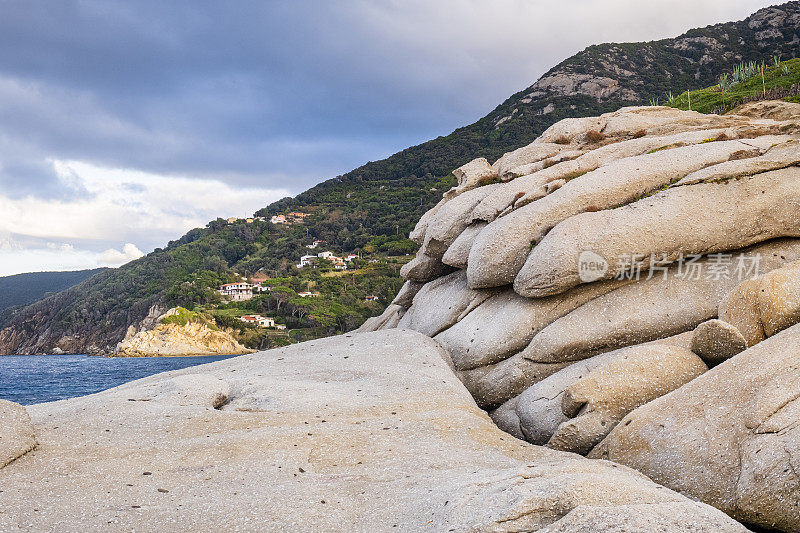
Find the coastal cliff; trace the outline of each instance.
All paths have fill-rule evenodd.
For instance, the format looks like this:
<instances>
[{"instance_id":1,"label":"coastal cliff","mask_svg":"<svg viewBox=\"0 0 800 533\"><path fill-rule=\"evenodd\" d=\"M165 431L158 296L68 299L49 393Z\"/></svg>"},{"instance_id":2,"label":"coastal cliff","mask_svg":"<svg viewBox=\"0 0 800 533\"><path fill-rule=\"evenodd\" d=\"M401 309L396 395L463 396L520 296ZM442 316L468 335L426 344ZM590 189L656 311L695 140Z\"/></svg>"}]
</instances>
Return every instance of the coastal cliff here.
<instances>
[{"instance_id":1,"label":"coastal cliff","mask_svg":"<svg viewBox=\"0 0 800 533\"><path fill-rule=\"evenodd\" d=\"M157 319L156 325L151 329L147 329L137 332L131 327L126 337L118 346L114 356L123 357L213 355L234 355L254 352L239 344L230 332L218 328L213 322L183 308L173 308Z\"/></svg>"}]
</instances>

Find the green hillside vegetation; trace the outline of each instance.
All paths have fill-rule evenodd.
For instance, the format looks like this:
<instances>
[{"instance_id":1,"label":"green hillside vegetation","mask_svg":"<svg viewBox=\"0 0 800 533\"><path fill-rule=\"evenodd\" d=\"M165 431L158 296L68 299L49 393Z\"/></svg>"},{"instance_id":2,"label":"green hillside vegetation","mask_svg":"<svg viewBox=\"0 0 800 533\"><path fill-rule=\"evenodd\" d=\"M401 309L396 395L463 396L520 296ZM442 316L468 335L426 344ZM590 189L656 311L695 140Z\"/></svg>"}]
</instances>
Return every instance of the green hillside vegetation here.
<instances>
[{"instance_id":1,"label":"green hillside vegetation","mask_svg":"<svg viewBox=\"0 0 800 533\"><path fill-rule=\"evenodd\" d=\"M732 72L722 74L718 83L707 88L685 92L670 101L669 94L663 104L688 111L691 101L691 109L698 112L723 114L749 101L781 99L794 102L800 102L800 59L794 59L782 62L775 57L771 63L761 62L742 63L736 66ZM659 103L656 99L650 103Z\"/></svg>"},{"instance_id":2,"label":"green hillside vegetation","mask_svg":"<svg viewBox=\"0 0 800 533\"><path fill-rule=\"evenodd\" d=\"M62 291L83 281L107 269L99 268L90 270L51 272L41 272L29 273L0 277L0 311L17 306L25 305L40 299L49 293L54 293Z\"/></svg>"}]
</instances>

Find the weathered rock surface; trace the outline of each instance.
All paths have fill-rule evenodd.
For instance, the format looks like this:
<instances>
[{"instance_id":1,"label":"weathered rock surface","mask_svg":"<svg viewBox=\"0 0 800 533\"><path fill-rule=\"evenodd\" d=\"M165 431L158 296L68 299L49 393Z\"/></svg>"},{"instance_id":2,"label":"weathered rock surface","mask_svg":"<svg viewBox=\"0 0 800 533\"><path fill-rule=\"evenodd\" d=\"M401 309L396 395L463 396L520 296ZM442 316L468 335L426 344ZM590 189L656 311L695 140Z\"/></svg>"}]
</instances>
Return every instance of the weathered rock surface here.
<instances>
[{"instance_id":1,"label":"weathered rock surface","mask_svg":"<svg viewBox=\"0 0 800 533\"><path fill-rule=\"evenodd\" d=\"M609 280L623 271L618 257L651 256L672 262L682 255L717 253L744 247L773 238L784 237L800 237L800 219L796 216L800 209L800 168L792 167L732 180L676 187L623 207L603 211L582 213L560 223L534 248L514 282L515 290L526 297L539 297L560 293L581 283L577 260L582 251L592 251L610 263L603 277Z\"/></svg>"},{"instance_id":2,"label":"weathered rock surface","mask_svg":"<svg viewBox=\"0 0 800 533\"><path fill-rule=\"evenodd\" d=\"M800 106L783 102L760 102L721 117L665 108L625 108L603 116L558 122L531 145L506 155L492 165L498 175L491 185L476 187L434 208L418 225L412 237L427 245L403 271L404 278L425 284L396 325L433 335L450 354L455 372L480 407L491 410L495 422L516 437L583 453L590 452L626 414L680 393L700 379L708 365L722 367L745 356L751 347L800 321L800 278L791 262L800 261ZM782 506L768 490L760 494L765 506ZM719 406L698 396L693 401L712 410ZM713 476L703 474L703 482L713 483ZM619 356L614 364L600 362ZM664 454L659 460L675 463Z\"/></svg>"},{"instance_id":3,"label":"weathered rock surface","mask_svg":"<svg viewBox=\"0 0 800 533\"><path fill-rule=\"evenodd\" d=\"M606 412L593 414L602 418L601 435L605 436L623 415L647 400L660 396L687 382L708 369L686 346L686 334L632 347L601 354L570 365L531 386L520 395L511 399L492 412L492 416L501 428L534 444L545 445L552 441L555 448L564 449L566 437L575 431L575 423L586 422L579 420L563 425L577 416L589 415L594 409ZM592 406L601 397L611 402L604 407ZM569 450L586 454L596 442L589 446ZM623 388L614 384L617 379L623 383ZM564 431L554 437L562 425ZM565 400L565 393L573 397ZM582 403L575 403L580 396ZM573 412L577 404L580 410Z\"/></svg>"},{"instance_id":4,"label":"weathered rock surface","mask_svg":"<svg viewBox=\"0 0 800 533\"><path fill-rule=\"evenodd\" d=\"M228 332L214 328L205 323L192 321L182 325L174 323L162 323L163 319L175 313L175 309L172 309L159 318L159 323L151 329L133 333L125 338L118 346L115 355L125 357L156 356L217 355L231 355L247 353L254 351L239 344L237 340Z\"/></svg>"},{"instance_id":5,"label":"weathered rock surface","mask_svg":"<svg viewBox=\"0 0 800 533\"><path fill-rule=\"evenodd\" d=\"M800 321L800 262L794 262L782 268L772 270L757 278L740 283L724 298L719 307L719 317L739 329L749 345L753 345ZM785 258L790 261L795 261L792 255Z\"/></svg>"},{"instance_id":6,"label":"weathered rock surface","mask_svg":"<svg viewBox=\"0 0 800 533\"><path fill-rule=\"evenodd\" d=\"M718 319L713 319L699 325L694 331L691 346L692 351L699 356L709 365L714 366L747 349L747 341L735 326Z\"/></svg>"},{"instance_id":7,"label":"weathered rock surface","mask_svg":"<svg viewBox=\"0 0 800 533\"><path fill-rule=\"evenodd\" d=\"M485 158L478 158L454 170L453 173L458 181L457 186L445 193L444 197L450 199L462 193L480 186L490 183L499 176Z\"/></svg>"},{"instance_id":8,"label":"weathered rock surface","mask_svg":"<svg viewBox=\"0 0 800 533\"><path fill-rule=\"evenodd\" d=\"M577 360L617 348L651 341L691 330L700 323L716 317L720 303L737 284L739 276L734 272L738 264L749 266L758 262L760 272L766 272L780 267L787 262L800 258L800 239L782 239L759 245L731 254L730 274L726 276L707 275L718 261L713 257L700 258L692 264L701 275L690 274L686 266L676 264L653 276L642 275L640 280L596 297L562 318L555 320L537 334L521 354L524 358L537 362L553 362ZM584 286L592 287L600 284L592 283Z\"/></svg>"},{"instance_id":9,"label":"weathered rock surface","mask_svg":"<svg viewBox=\"0 0 800 533\"><path fill-rule=\"evenodd\" d=\"M36 445L36 434L25 407L7 400L0 400L0 469L32 450Z\"/></svg>"},{"instance_id":10,"label":"weathered rock surface","mask_svg":"<svg viewBox=\"0 0 800 533\"><path fill-rule=\"evenodd\" d=\"M392 303L388 306L380 316L372 317L365 321L356 331L360 333L375 331L383 329L389 329L397 327L401 319L406 312L406 308L400 305ZM408 283L415 283L413 282L405 282Z\"/></svg>"},{"instance_id":11,"label":"weathered rock surface","mask_svg":"<svg viewBox=\"0 0 800 533\"><path fill-rule=\"evenodd\" d=\"M800 444L800 360L797 349L800 338L800 325L795 325L726 361L683 387L632 411L589 456L604 458L636 468L657 482L708 503L747 523L789 531L800 531L800 471L797 454Z\"/></svg>"},{"instance_id":12,"label":"weathered rock surface","mask_svg":"<svg viewBox=\"0 0 800 533\"><path fill-rule=\"evenodd\" d=\"M433 341L413 332L388 331L330 338L146 378L93 396L33 406L28 409L40 435L40 448L0 470L0 530L277 530L298 529L320 531L387 530L412 531L596 531L623 526L632 530L742 532L744 528L715 509L669 491L628 468L526 444L498 430L454 376L445 359L448 355Z\"/></svg>"}]
</instances>

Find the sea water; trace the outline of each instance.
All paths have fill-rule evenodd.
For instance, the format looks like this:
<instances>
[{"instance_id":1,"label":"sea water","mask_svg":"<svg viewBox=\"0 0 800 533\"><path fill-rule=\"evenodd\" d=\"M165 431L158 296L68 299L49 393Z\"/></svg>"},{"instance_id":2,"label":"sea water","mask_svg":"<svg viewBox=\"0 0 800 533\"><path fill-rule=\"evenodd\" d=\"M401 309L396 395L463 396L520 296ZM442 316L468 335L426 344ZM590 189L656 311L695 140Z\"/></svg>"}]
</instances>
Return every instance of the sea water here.
<instances>
[{"instance_id":1,"label":"sea water","mask_svg":"<svg viewBox=\"0 0 800 533\"><path fill-rule=\"evenodd\" d=\"M158 373L226 359L233 356L155 357L119 358L90 357L85 355L54 355L52 356L0 356L0 398L23 404L47 402L76 397L94 393L134 380Z\"/></svg>"}]
</instances>

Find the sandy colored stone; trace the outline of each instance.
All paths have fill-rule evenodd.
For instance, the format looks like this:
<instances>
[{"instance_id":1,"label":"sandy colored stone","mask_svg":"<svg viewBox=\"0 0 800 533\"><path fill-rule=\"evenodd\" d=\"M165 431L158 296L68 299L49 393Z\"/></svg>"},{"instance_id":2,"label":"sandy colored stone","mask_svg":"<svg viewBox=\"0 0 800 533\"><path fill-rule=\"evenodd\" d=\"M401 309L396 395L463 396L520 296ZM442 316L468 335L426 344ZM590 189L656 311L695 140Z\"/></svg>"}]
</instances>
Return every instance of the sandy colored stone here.
<instances>
[{"instance_id":1,"label":"sandy colored stone","mask_svg":"<svg viewBox=\"0 0 800 533\"><path fill-rule=\"evenodd\" d=\"M396 328L406 312L406 308L400 305L394 304L390 304L381 315L367 319L356 331L360 333Z\"/></svg>"},{"instance_id":2,"label":"sandy colored stone","mask_svg":"<svg viewBox=\"0 0 800 533\"><path fill-rule=\"evenodd\" d=\"M524 439L534 444L543 445L547 443L561 424L569 420L562 410L562 401L565 390L571 385L586 377L591 372L611 361L620 360L631 353L638 353L642 354L655 353L665 349L679 353L687 353L691 340L691 331L680 335L673 336L632 347L605 353L570 364L530 386L518 396L511 398L492 413L492 417L496 420L494 413L499 412L503 414L499 419L505 425L498 424L501 429L508 431L507 426L524 434ZM536 364L520 358L520 363Z\"/></svg>"},{"instance_id":3,"label":"sandy colored stone","mask_svg":"<svg viewBox=\"0 0 800 533\"><path fill-rule=\"evenodd\" d=\"M700 324L717 316L719 305L739 282L734 271L737 260L732 263L730 276L708 276L709 264L715 259L705 258L698 261L700 276L689 275L686 269L682 272L676 263L666 271L646 280L646 274L637 282L631 283L591 300L567 315L553 322L539 332L520 355L532 361L548 363L583 359L602 352L655 340L691 330ZM751 247L735 253L737 258L742 254L748 267L758 259L760 272L768 272L800 258L800 239L781 239Z\"/></svg>"},{"instance_id":4,"label":"sandy colored stone","mask_svg":"<svg viewBox=\"0 0 800 533\"><path fill-rule=\"evenodd\" d=\"M760 290L758 294L758 303L760 314L760 320L765 334L768 338L800 321L800 262L796 262L785 267L768 273L758 279Z\"/></svg>"},{"instance_id":5,"label":"sandy colored stone","mask_svg":"<svg viewBox=\"0 0 800 533\"><path fill-rule=\"evenodd\" d=\"M800 481L796 449L800 449L800 400L800 363L796 352L800 337L800 325L795 325L733 357L681 388L631 412L592 453L591 457L607 459L636 468L657 482L714 506L744 522L786 531L800 531Z\"/></svg>"},{"instance_id":6,"label":"sandy colored stone","mask_svg":"<svg viewBox=\"0 0 800 533\"><path fill-rule=\"evenodd\" d=\"M543 142L535 142L505 154L492 165L498 176L504 176L508 171L524 165L535 163L544 160L553 156L565 149L565 145Z\"/></svg>"},{"instance_id":7,"label":"sandy colored stone","mask_svg":"<svg viewBox=\"0 0 800 533\"><path fill-rule=\"evenodd\" d=\"M35 431L25 407L6 400L0 400L0 469L32 450L37 444Z\"/></svg>"},{"instance_id":8,"label":"sandy colored stone","mask_svg":"<svg viewBox=\"0 0 800 533\"><path fill-rule=\"evenodd\" d=\"M800 321L800 263L792 256L786 256L786 261L796 261L778 269L772 270L753 280L748 280L738 285L724 298L719 307L719 317L739 329L745 338L749 347Z\"/></svg>"},{"instance_id":9,"label":"sandy colored stone","mask_svg":"<svg viewBox=\"0 0 800 533\"><path fill-rule=\"evenodd\" d=\"M392 304L401 306L407 308L411 306L414 297L425 284L412 281L406 281L403 285L400 290L391 303Z\"/></svg>"},{"instance_id":10,"label":"sandy colored stone","mask_svg":"<svg viewBox=\"0 0 800 533\"><path fill-rule=\"evenodd\" d=\"M735 326L718 319L713 319L699 325L693 332L691 350L699 356L711 367L721 363L739 353L747 349L747 341Z\"/></svg>"},{"instance_id":11,"label":"sandy colored stone","mask_svg":"<svg viewBox=\"0 0 800 533\"><path fill-rule=\"evenodd\" d=\"M449 200L442 198L435 206L423 214L413 230L409 233L409 238L421 246L424 241L428 225L439 210Z\"/></svg>"},{"instance_id":12,"label":"sandy colored stone","mask_svg":"<svg viewBox=\"0 0 800 533\"><path fill-rule=\"evenodd\" d=\"M761 289L760 283L754 279L749 279L741 282L735 287L723 298L718 307L718 313L719 319L731 324L742 334L746 341L748 346L752 346L762 341L766 338L763 328L758 303L759 293Z\"/></svg>"},{"instance_id":13,"label":"sandy colored stone","mask_svg":"<svg viewBox=\"0 0 800 533\"><path fill-rule=\"evenodd\" d=\"M453 174L458 180L457 185L445 194L445 198L451 199L467 191L487 184L498 178L498 174L492 167L485 158L478 158L454 170Z\"/></svg>"},{"instance_id":14,"label":"sandy colored stone","mask_svg":"<svg viewBox=\"0 0 800 533\"><path fill-rule=\"evenodd\" d=\"M440 259L457 238L467 227L472 222L471 213L474 207L498 185L494 184L467 191L444 204L432 218L427 227L424 240L420 252L428 256Z\"/></svg>"},{"instance_id":15,"label":"sandy colored stone","mask_svg":"<svg viewBox=\"0 0 800 533\"><path fill-rule=\"evenodd\" d=\"M165 323L159 324L150 330L140 332L122 341L117 348L116 356L130 357L151 356L221 355L231 355L247 353L254 351L242 346L228 331L212 329L206 324L191 322L184 325Z\"/></svg>"},{"instance_id":16,"label":"sandy colored stone","mask_svg":"<svg viewBox=\"0 0 800 533\"><path fill-rule=\"evenodd\" d=\"M447 349L459 370L467 370L500 362L525 348L536 334L549 324L591 300L626 284L626 281L611 281L604 283L588 285L553 298L529 299L521 297L509 289L494 293L466 314L450 327L436 335L435 339ZM434 299L427 305L441 305L444 299Z\"/></svg>"},{"instance_id":17,"label":"sandy colored stone","mask_svg":"<svg viewBox=\"0 0 800 533\"><path fill-rule=\"evenodd\" d=\"M741 532L744 528L717 511L661 487L630 469L528 445L498 430L454 376L436 342L412 332L398 330L330 338L146 378L92 396L30 407L31 418L40 430L40 448L0 470L0 530L225 531L297 530L314 531L467 531L537 531L560 523L606 524L609 515L630 516L634 510L645 520L658 520L668 512L674 517L665 531L699 530ZM186 386L195 376L228 383L229 400L215 410L204 397L193 403L158 395L162 383L180 378Z\"/></svg>"},{"instance_id":18,"label":"sandy colored stone","mask_svg":"<svg viewBox=\"0 0 800 533\"><path fill-rule=\"evenodd\" d=\"M767 101L751 102L743 105L736 109L736 115L744 116L759 119L771 119L781 121L795 120L800 119L800 104L778 100L776 101Z\"/></svg>"},{"instance_id":19,"label":"sandy colored stone","mask_svg":"<svg viewBox=\"0 0 800 533\"><path fill-rule=\"evenodd\" d=\"M525 296L540 296L545 294L527 294L527 273L522 268L535 269L542 254L536 252L539 246L546 246L558 228L548 233L563 221L586 211L606 210L627 204L670 184L691 172L712 164L727 161L731 154L750 147L739 141L726 141L702 145L693 145L626 158L613 162L581 176L575 177L558 189L548 194L544 191L538 193L539 199L491 222L475 239L468 261L468 277L471 286L477 288L503 285L514 282L516 290ZM589 245L579 250L594 250ZM559 261L572 259L558 257ZM529 254L533 258L526 263ZM564 241L565 246L572 241Z\"/></svg>"},{"instance_id":20,"label":"sandy colored stone","mask_svg":"<svg viewBox=\"0 0 800 533\"><path fill-rule=\"evenodd\" d=\"M671 346L653 345L627 348L622 350L586 375L572 383L564 390L561 407L562 412L568 419L560 424L547 443L550 448L582 454L586 454L608 434L624 416L636 408L679 388L707 371L708 367L698 356L688 350Z\"/></svg>"},{"instance_id":21,"label":"sandy colored stone","mask_svg":"<svg viewBox=\"0 0 800 533\"><path fill-rule=\"evenodd\" d=\"M413 259L401 267L400 274L405 281L413 281L421 283L426 283L439 277L450 273L453 269L441 262L439 258L428 256L420 252Z\"/></svg>"},{"instance_id":22,"label":"sandy colored stone","mask_svg":"<svg viewBox=\"0 0 800 533\"><path fill-rule=\"evenodd\" d=\"M658 148L675 144L697 144L706 139L715 137L726 131L722 129L691 131L670 135L636 138L606 145L587 152L574 159L562 162L517 178L496 189L476 206L472 214L473 220L493 221L517 201L532 191L538 190L549 182L581 175L623 158L641 155ZM516 167L512 172L517 172Z\"/></svg>"},{"instance_id":23,"label":"sandy colored stone","mask_svg":"<svg viewBox=\"0 0 800 533\"><path fill-rule=\"evenodd\" d=\"M442 262L447 265L461 269L466 269L470 250L475 239L482 229L486 226L486 222L475 222L464 229L461 233L450 246L442 257Z\"/></svg>"},{"instance_id":24,"label":"sandy colored stone","mask_svg":"<svg viewBox=\"0 0 800 533\"><path fill-rule=\"evenodd\" d=\"M743 150L736 154L737 158L733 160L709 166L691 173L674 185L677 186L690 185L700 183L734 179L800 164L800 141L787 136L766 136L753 139L742 140L742 144L753 148Z\"/></svg>"},{"instance_id":25,"label":"sandy colored stone","mask_svg":"<svg viewBox=\"0 0 800 533\"><path fill-rule=\"evenodd\" d=\"M527 297L540 297L559 293L581 283L578 267L578 258L582 251L591 251L608 261L609 266L602 278L609 279L618 275L625 265L617 259L635 254L673 261L681 255L722 252L744 247L777 237L800 236L800 219L796 215L800 210L800 168L791 167L739 179L715 183L704 183L673 188L620 208L603 211L582 213L559 224L534 248L514 282L515 291Z\"/></svg>"},{"instance_id":26,"label":"sandy colored stone","mask_svg":"<svg viewBox=\"0 0 800 533\"><path fill-rule=\"evenodd\" d=\"M456 323L497 291L490 290L473 290L468 287L466 281L466 275L464 271L457 271L448 275L436 279L424 285L413 298L413 303L397 324L398 328L410 329L432 337Z\"/></svg>"}]
</instances>

